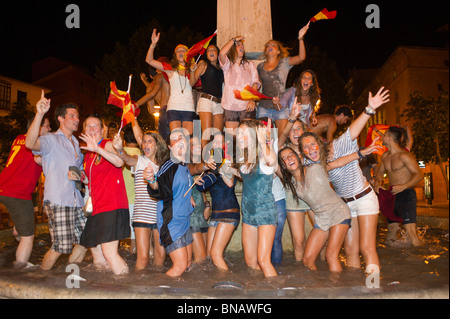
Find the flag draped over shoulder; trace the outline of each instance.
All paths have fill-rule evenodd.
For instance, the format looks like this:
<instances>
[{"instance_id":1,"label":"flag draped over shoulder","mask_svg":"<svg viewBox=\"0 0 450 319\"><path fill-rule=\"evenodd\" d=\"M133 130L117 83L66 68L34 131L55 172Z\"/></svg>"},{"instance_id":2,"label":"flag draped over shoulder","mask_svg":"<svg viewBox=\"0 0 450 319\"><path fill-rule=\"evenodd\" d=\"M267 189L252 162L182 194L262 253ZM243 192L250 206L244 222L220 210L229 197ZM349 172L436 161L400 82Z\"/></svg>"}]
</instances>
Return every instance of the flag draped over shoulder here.
<instances>
[{"instance_id":1,"label":"flag draped over shoulder","mask_svg":"<svg viewBox=\"0 0 450 319\"><path fill-rule=\"evenodd\" d=\"M333 19L336 17L337 13L337 11L330 11L330 12L325 8L318 13L312 18L310 20L311 22L315 22L319 20L328 19Z\"/></svg>"},{"instance_id":2,"label":"flag draped over shoulder","mask_svg":"<svg viewBox=\"0 0 450 319\"><path fill-rule=\"evenodd\" d=\"M140 111L139 108L136 108L134 113L133 111L131 98L129 93L125 91L118 90L116 86L115 81L112 81L110 84L111 91L107 103L108 104L114 105L122 109L121 122L121 128L129 123L133 122L134 118L139 115Z\"/></svg>"},{"instance_id":3,"label":"flag draped over shoulder","mask_svg":"<svg viewBox=\"0 0 450 319\"><path fill-rule=\"evenodd\" d=\"M383 137L377 132L378 130L381 134L385 134L386 130L390 127L389 125L377 124L376 124L369 127L367 137L365 143L365 147L366 147L370 146L375 139L377 136ZM377 141L375 145L378 145L382 147L382 149L379 149L373 152L376 154L381 155L388 149L386 147L382 145L382 138L379 138L381 139Z\"/></svg>"},{"instance_id":4,"label":"flag draped over shoulder","mask_svg":"<svg viewBox=\"0 0 450 319\"><path fill-rule=\"evenodd\" d=\"M204 53L209 45L209 44L213 37L217 34L217 29L212 35L193 45L186 53L184 58L186 62L189 62L192 58L198 54L204 54Z\"/></svg>"},{"instance_id":5,"label":"flag draped over shoulder","mask_svg":"<svg viewBox=\"0 0 450 319\"><path fill-rule=\"evenodd\" d=\"M243 100L253 100L258 101L262 99L272 99L272 97L269 97L259 92L259 91L248 85L241 91L237 90L234 90L234 94L236 99Z\"/></svg>"}]
</instances>

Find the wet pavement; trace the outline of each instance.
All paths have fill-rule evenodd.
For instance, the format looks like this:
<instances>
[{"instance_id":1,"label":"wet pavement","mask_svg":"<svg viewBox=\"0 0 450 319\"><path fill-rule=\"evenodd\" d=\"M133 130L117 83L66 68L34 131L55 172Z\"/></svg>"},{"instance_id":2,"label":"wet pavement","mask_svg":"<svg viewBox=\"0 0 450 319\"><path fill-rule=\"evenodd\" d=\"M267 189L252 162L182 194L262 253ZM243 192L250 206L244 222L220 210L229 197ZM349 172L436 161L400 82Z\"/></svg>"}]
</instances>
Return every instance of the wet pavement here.
<instances>
[{"instance_id":1,"label":"wet pavement","mask_svg":"<svg viewBox=\"0 0 450 319\"><path fill-rule=\"evenodd\" d=\"M164 273L170 266L170 258L166 259L165 269L156 269L149 265L145 271L133 272L136 255L129 253L127 240L121 242L120 252L130 267L131 273L125 276L118 276L93 269L92 258L89 252L82 264L68 266L68 256L62 256L51 271L42 271L37 267L21 270L13 269L12 264L17 244L9 231L0 232L0 296L8 298L42 298L87 299L106 298L129 299L181 299L185 298L202 299L216 298L221 299L282 299L305 298L367 298L371 299L418 298L449 298L449 249L448 229L433 228L429 226L419 226L419 233L424 243L423 247L415 248L400 244L398 248L386 247L385 242L387 224L380 223L378 229L377 249L381 264L381 278L367 277L362 270L345 270L339 274L330 273L324 261L317 261L319 271L310 271L302 265L295 262L292 252L284 252L282 265L277 267L278 277L274 279L265 279L261 272L251 271L245 265L242 251L227 251L225 256L231 272L219 272L209 260L200 265L195 263L189 271L176 279L168 277ZM30 259L31 264L40 265L43 256L50 246L50 237L45 225L41 223L38 227L33 253ZM345 254L340 254L341 262L345 265Z\"/></svg>"}]
</instances>

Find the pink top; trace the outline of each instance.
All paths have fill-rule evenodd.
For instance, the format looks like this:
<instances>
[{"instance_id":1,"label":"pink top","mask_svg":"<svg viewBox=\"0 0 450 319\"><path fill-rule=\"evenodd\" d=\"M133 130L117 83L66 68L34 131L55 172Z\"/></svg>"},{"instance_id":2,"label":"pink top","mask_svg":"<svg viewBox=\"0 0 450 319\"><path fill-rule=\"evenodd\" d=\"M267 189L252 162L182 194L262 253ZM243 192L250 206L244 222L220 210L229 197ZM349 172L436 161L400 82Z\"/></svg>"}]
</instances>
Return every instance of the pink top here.
<instances>
[{"instance_id":1,"label":"pink top","mask_svg":"<svg viewBox=\"0 0 450 319\"><path fill-rule=\"evenodd\" d=\"M224 64L220 63L220 65L224 73L224 87L221 104L223 109L231 111L241 111L245 110L249 101L239 100L234 97L234 90L238 90L240 91L247 85L251 86L256 83L260 86L261 84L255 64L253 62L249 61L239 65L235 63L231 65L230 61L227 56Z\"/></svg>"}]
</instances>

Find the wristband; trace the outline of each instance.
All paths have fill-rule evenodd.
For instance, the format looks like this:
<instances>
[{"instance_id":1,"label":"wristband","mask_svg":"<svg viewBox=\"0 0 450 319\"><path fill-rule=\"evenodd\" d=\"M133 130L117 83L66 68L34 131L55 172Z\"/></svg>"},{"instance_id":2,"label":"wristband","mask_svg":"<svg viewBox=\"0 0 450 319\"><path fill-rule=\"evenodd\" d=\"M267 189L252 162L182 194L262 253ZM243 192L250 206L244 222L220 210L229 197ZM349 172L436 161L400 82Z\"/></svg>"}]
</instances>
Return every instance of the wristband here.
<instances>
[{"instance_id":1,"label":"wristband","mask_svg":"<svg viewBox=\"0 0 450 319\"><path fill-rule=\"evenodd\" d=\"M364 111L364 113L370 116L375 115L376 113L376 111L371 108L372 107L367 106Z\"/></svg>"},{"instance_id":2,"label":"wristband","mask_svg":"<svg viewBox=\"0 0 450 319\"><path fill-rule=\"evenodd\" d=\"M362 160L364 157L360 151L358 149L357 153L359 157L359 160Z\"/></svg>"},{"instance_id":3,"label":"wristband","mask_svg":"<svg viewBox=\"0 0 450 319\"><path fill-rule=\"evenodd\" d=\"M148 183L150 184L154 184L157 180L157 176L155 175L154 177L156 178L152 181L147 180Z\"/></svg>"}]
</instances>

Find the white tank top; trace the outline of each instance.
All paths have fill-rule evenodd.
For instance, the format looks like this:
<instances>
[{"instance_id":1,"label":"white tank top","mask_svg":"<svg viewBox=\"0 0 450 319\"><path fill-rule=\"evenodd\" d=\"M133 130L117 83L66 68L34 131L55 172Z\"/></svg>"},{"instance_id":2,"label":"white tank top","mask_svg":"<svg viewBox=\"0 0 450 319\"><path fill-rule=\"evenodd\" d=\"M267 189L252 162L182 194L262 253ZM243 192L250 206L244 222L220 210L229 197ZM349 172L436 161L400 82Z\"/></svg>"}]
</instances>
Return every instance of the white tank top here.
<instances>
[{"instance_id":1,"label":"white tank top","mask_svg":"<svg viewBox=\"0 0 450 319\"><path fill-rule=\"evenodd\" d=\"M177 71L173 71L170 80L170 93L167 110L188 111L195 112L195 107L193 98L192 89L188 78L184 76L180 76Z\"/></svg>"}]
</instances>

